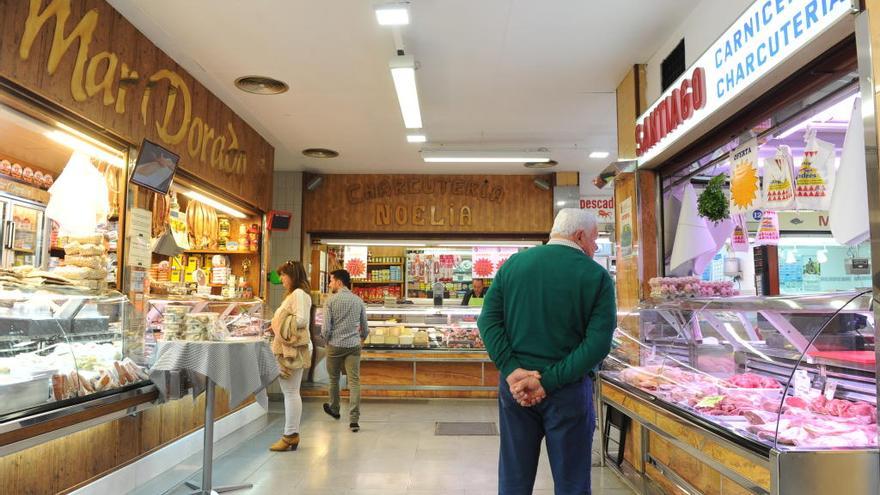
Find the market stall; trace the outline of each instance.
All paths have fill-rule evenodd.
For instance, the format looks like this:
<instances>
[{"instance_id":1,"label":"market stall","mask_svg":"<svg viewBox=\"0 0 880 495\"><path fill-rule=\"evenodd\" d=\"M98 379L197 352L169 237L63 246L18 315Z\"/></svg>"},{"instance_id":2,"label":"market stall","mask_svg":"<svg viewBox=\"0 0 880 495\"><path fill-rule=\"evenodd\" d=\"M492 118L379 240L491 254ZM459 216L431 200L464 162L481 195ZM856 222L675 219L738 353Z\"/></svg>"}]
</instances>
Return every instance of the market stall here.
<instances>
[{"instance_id":1,"label":"market stall","mask_svg":"<svg viewBox=\"0 0 880 495\"><path fill-rule=\"evenodd\" d=\"M813 10L810 2L790 2L768 12L758 1L649 108L633 123L638 170L615 177L619 319L614 348L599 377L599 398L604 458L638 493L876 493L880 490L877 418L877 383L875 309L871 303L871 266L877 263L868 241L880 234L869 225L868 211L879 206L869 201L871 163L876 167L874 89L868 78L873 69L868 51L872 29L867 15L841 3ZM769 46L766 37L753 37L735 53L724 48L757 23L773 41L796 22L800 33L782 48ZM840 477L842 466L854 476Z\"/></svg>"},{"instance_id":2,"label":"market stall","mask_svg":"<svg viewBox=\"0 0 880 495\"><path fill-rule=\"evenodd\" d=\"M369 304L367 309L370 331L362 355L362 394L370 396L435 397L483 397L496 395L499 374L485 351L476 325L482 298L467 296L477 282L488 288L499 267L517 251L540 244L547 238L553 219L553 193L536 185L534 176L435 176L327 175L316 190L304 189L305 258L310 260L311 283L317 300L324 301L330 271L345 267L352 275L352 290ZM318 383L321 365L316 358L312 375ZM326 393L320 383L307 393ZM320 328L321 312L319 307L315 329Z\"/></svg>"},{"instance_id":3,"label":"market stall","mask_svg":"<svg viewBox=\"0 0 880 495\"><path fill-rule=\"evenodd\" d=\"M144 317L148 273L154 261L151 224L157 184L145 183L136 170L155 178L173 155L177 173L166 174L163 185L173 184L182 214L197 201L201 204L198 229L184 230L209 240L189 250L216 251L224 256L219 264L197 259L201 271L222 264L227 280L236 275L235 296L261 296L265 253L262 217L270 205L273 147L103 1L77 0L51 3L0 1L4 22L0 54L0 284L0 399L0 477L9 493L54 493L69 490L90 479L130 463L200 427L204 400L159 402L156 387L148 379L147 365L156 343ZM216 417L231 413L224 390L217 390ZM206 255L195 251L180 259L184 278L192 257ZM220 215L229 215L229 237L220 234ZM222 287L210 287L214 280L209 278L210 297L222 298ZM62 42L76 25L75 44Z\"/></svg>"}]
</instances>

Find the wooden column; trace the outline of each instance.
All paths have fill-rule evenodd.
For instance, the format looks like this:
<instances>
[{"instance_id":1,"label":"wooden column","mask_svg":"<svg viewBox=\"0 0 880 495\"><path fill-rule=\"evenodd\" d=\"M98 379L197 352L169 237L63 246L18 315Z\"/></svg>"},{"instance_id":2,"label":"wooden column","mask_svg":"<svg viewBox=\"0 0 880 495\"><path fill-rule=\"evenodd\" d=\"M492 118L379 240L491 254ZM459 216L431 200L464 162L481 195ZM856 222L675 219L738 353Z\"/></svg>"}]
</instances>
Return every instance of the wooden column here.
<instances>
[{"instance_id":1,"label":"wooden column","mask_svg":"<svg viewBox=\"0 0 880 495\"><path fill-rule=\"evenodd\" d=\"M616 225L617 288L618 308L620 313L619 324L635 338L639 336L638 318L625 315L639 306L640 302L649 292L647 281L659 273L657 258L658 246L656 220L660 213L657 207L657 174L648 170L618 174L614 181ZM617 88L618 151L620 159L636 159L635 128L638 115L644 111L647 105L645 99L645 66L636 64ZM622 204L631 204L632 252L625 255L621 245L624 224L621 220ZM633 364L638 364L638 349L634 346L626 352Z\"/></svg>"}]
</instances>

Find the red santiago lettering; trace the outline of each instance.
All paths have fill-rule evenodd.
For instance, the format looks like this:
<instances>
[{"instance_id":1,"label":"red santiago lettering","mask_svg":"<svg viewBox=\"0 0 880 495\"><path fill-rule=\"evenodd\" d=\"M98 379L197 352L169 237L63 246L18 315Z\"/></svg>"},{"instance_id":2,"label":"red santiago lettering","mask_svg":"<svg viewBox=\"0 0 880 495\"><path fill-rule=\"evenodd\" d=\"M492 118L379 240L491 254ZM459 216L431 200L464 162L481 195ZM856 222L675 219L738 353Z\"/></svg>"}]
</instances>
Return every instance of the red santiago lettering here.
<instances>
[{"instance_id":1,"label":"red santiago lettering","mask_svg":"<svg viewBox=\"0 0 880 495\"><path fill-rule=\"evenodd\" d=\"M580 199L580 209L614 209L614 201L613 197L608 199Z\"/></svg>"},{"instance_id":2,"label":"red santiago lettering","mask_svg":"<svg viewBox=\"0 0 880 495\"><path fill-rule=\"evenodd\" d=\"M641 156L684 122L693 117L695 111L703 108L706 104L706 89L705 72L703 68L696 68L690 79L685 79L679 88L674 89L671 94L662 100L636 127L637 156Z\"/></svg>"}]
</instances>

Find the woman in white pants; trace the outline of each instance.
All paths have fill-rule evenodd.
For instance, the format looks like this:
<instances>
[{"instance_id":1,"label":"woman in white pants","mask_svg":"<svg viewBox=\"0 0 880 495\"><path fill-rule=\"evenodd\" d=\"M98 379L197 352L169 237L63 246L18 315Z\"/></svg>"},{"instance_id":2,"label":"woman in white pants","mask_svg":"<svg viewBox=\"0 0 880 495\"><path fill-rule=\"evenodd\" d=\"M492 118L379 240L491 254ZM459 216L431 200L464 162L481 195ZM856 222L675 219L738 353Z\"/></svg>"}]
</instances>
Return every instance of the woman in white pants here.
<instances>
[{"instance_id":1,"label":"woman in white pants","mask_svg":"<svg viewBox=\"0 0 880 495\"><path fill-rule=\"evenodd\" d=\"M287 292L287 296L274 314L272 321L272 350L278 360L281 373L279 380L280 387L283 393L285 408L285 423L282 437L269 448L273 451L281 451L296 450L300 439L299 430L302 414L302 401L300 390L304 370L310 369L311 361L311 338L309 329L311 304L310 287L305 269L301 262L289 261L279 267L277 271Z\"/></svg>"}]
</instances>

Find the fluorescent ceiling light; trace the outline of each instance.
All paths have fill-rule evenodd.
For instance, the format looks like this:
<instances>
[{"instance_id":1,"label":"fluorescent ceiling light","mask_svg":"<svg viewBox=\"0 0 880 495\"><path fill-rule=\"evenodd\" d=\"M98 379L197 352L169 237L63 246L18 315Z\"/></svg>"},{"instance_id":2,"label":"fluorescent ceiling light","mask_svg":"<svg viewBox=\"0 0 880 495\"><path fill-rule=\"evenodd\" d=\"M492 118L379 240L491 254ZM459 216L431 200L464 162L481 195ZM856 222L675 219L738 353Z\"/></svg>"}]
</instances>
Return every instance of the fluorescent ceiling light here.
<instances>
[{"instance_id":1,"label":"fluorescent ceiling light","mask_svg":"<svg viewBox=\"0 0 880 495\"><path fill-rule=\"evenodd\" d=\"M602 159L606 158L611 155L610 154L609 152L603 151L594 151L589 154L589 158L598 159Z\"/></svg>"},{"instance_id":2,"label":"fluorescent ceiling light","mask_svg":"<svg viewBox=\"0 0 880 495\"><path fill-rule=\"evenodd\" d=\"M514 242L499 241L493 242L468 242L465 241L461 242L445 242L441 244L437 244L437 247L448 247L452 248L457 247L496 247L519 248L529 248L541 245L541 242L537 241L531 243L518 241Z\"/></svg>"},{"instance_id":3,"label":"fluorescent ceiling light","mask_svg":"<svg viewBox=\"0 0 880 495\"><path fill-rule=\"evenodd\" d=\"M498 151L455 151L433 150L422 150L421 154L424 161L430 163L516 163L539 162L547 162L551 160L548 152Z\"/></svg>"},{"instance_id":4,"label":"fluorescent ceiling light","mask_svg":"<svg viewBox=\"0 0 880 495\"><path fill-rule=\"evenodd\" d=\"M103 146L99 147L97 143L91 142L76 136L69 132L58 130L45 131L45 136L75 151L81 152L91 157L101 160L119 168L125 168L125 163L121 155L117 152L112 152Z\"/></svg>"},{"instance_id":5,"label":"fluorescent ceiling light","mask_svg":"<svg viewBox=\"0 0 880 495\"><path fill-rule=\"evenodd\" d=\"M212 207L220 211L228 214L236 218L242 219L247 218L247 215L235 209L198 192L190 190L184 190L178 189L181 193L190 198Z\"/></svg>"},{"instance_id":6,"label":"fluorescent ceiling light","mask_svg":"<svg viewBox=\"0 0 880 495\"><path fill-rule=\"evenodd\" d=\"M415 78L415 63L413 57L404 55L393 58L389 65L398 99L399 104L406 129L420 129L422 124Z\"/></svg>"},{"instance_id":7,"label":"fluorescent ceiling light","mask_svg":"<svg viewBox=\"0 0 880 495\"><path fill-rule=\"evenodd\" d=\"M320 242L327 245L360 246L377 246L400 247L424 247L428 246L425 242L411 241L365 240L363 239L327 239Z\"/></svg>"},{"instance_id":8,"label":"fluorescent ceiling light","mask_svg":"<svg viewBox=\"0 0 880 495\"><path fill-rule=\"evenodd\" d=\"M397 2L377 6L375 10L377 20L380 25L385 26L393 26L408 25L410 21L407 2Z\"/></svg>"},{"instance_id":9,"label":"fluorescent ceiling light","mask_svg":"<svg viewBox=\"0 0 880 495\"><path fill-rule=\"evenodd\" d=\"M427 139L425 135L414 134L410 135L407 135L407 142L412 143L424 143L428 140Z\"/></svg>"},{"instance_id":10,"label":"fluorescent ceiling light","mask_svg":"<svg viewBox=\"0 0 880 495\"><path fill-rule=\"evenodd\" d=\"M561 200L556 202L556 205L561 207L566 205L566 202L563 200Z\"/></svg>"}]
</instances>

